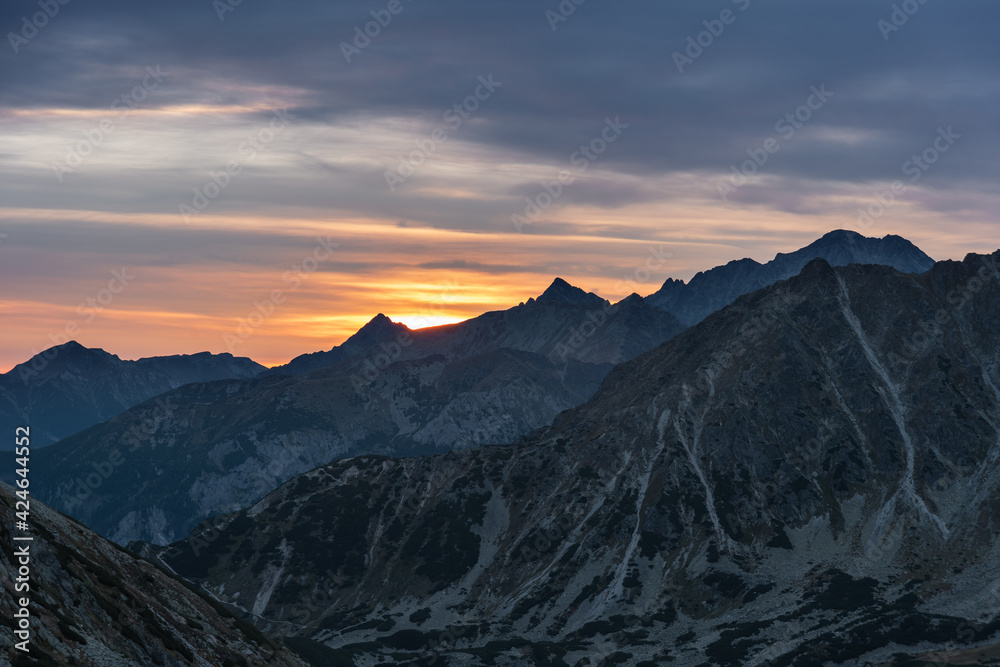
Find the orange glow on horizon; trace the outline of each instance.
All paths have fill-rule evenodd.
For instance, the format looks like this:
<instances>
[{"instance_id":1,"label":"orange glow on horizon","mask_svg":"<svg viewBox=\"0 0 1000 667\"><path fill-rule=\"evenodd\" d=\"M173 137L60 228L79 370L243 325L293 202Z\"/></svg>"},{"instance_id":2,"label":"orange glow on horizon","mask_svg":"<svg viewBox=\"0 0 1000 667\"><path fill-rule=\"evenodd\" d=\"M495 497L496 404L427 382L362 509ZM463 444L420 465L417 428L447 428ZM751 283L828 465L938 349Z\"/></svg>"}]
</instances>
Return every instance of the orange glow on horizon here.
<instances>
[{"instance_id":1,"label":"orange glow on horizon","mask_svg":"<svg viewBox=\"0 0 1000 667\"><path fill-rule=\"evenodd\" d=\"M450 324L455 324L464 321L469 318L440 315L409 314L395 317L389 316L393 321L401 323L405 325L412 330L416 330Z\"/></svg>"},{"instance_id":2,"label":"orange glow on horizon","mask_svg":"<svg viewBox=\"0 0 1000 667\"><path fill-rule=\"evenodd\" d=\"M506 229L459 230L310 210L203 215L184 227L178 215L167 213L132 214L82 210L0 208L0 222L6 226L86 223L125 228L139 226L196 234L219 231L224 239L248 241L250 256L226 245L223 259L211 254L176 264L151 262L158 249L133 257L94 253L51 254L45 246L11 251L16 234L4 239L5 260L30 266L73 264L74 279L44 273L18 284L12 298L0 299L0 313L6 321L0 367L8 369L55 344L73 339L88 347L101 348L124 359L208 351L248 357L270 366L282 364L301 354L332 349L380 313L415 329L459 322L489 311L507 309L540 294L557 276L612 301L655 292L667 277L688 280L695 272L747 256L762 262L810 243L834 228L854 229L868 236L904 235L936 259L961 258L967 252L990 252L1000 241L984 223L968 221L969 234L982 232L979 248L941 232L940 219L900 203L894 214L903 222L880 221L874 229L857 230L851 213L815 217L807 227L799 215L762 209L735 211L725 207L677 203L666 226L662 205L635 205L608 212L570 206L553 214L545 233L518 234ZM80 305L107 285L110 270L124 265L135 269L137 280L91 321L81 314ZM282 278L317 248L317 237L342 244L292 289ZM656 271L643 276L641 269L655 249L668 251L668 260ZM257 303L269 313L247 336L232 342L240 326L257 317ZM266 302L275 290L282 290L282 302L272 309ZM257 239L274 236L274 248Z\"/></svg>"}]
</instances>

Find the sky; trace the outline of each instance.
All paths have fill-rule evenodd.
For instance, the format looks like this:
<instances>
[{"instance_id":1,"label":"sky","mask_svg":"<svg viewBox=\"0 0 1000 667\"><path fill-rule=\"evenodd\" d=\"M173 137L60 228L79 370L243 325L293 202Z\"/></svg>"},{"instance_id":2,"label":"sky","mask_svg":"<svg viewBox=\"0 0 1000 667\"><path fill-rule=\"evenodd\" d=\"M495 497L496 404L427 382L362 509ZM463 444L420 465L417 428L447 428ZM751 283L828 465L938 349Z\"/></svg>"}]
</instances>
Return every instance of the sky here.
<instances>
[{"instance_id":1,"label":"sky","mask_svg":"<svg viewBox=\"0 0 1000 667\"><path fill-rule=\"evenodd\" d=\"M612 300L655 292L667 277L687 279L700 270L747 256L763 262L843 227L875 237L898 233L938 260L1000 249L1000 197L997 193L1000 83L1000 4L983 0L727 0L670 2L582 0L385 0L281 3L264 0L179 0L164 4L105 0L6 0L0 23L0 229L0 371L68 338L129 358L204 351L229 352L271 365L339 343L379 312L414 327L457 321L538 296L556 275Z\"/></svg>"}]
</instances>

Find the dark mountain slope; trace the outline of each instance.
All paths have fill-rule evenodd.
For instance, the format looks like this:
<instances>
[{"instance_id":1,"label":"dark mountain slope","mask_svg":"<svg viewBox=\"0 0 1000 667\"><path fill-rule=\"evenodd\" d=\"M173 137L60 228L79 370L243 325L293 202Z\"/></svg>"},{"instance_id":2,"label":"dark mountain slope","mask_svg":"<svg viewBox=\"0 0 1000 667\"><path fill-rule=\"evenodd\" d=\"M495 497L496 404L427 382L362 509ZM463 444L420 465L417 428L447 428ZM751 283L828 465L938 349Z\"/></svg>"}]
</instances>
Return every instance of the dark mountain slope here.
<instances>
[{"instance_id":1,"label":"dark mountain slope","mask_svg":"<svg viewBox=\"0 0 1000 667\"><path fill-rule=\"evenodd\" d=\"M15 497L13 488L0 483L0 568L3 574L4 595L0 597L0 609L6 619L14 619L17 598L28 597L31 629L27 653L14 648L15 639L8 628L0 637L3 653L18 665L91 665L131 667L194 665L215 666L280 665L303 666L307 663L234 617L217 604L208 602L181 583L75 522L37 502L31 501L32 541L14 541L10 530L15 524ZM14 554L26 544L29 548L29 591L13 591L22 557Z\"/></svg>"},{"instance_id":2,"label":"dark mountain slope","mask_svg":"<svg viewBox=\"0 0 1000 667\"><path fill-rule=\"evenodd\" d=\"M360 458L337 462L293 479L252 507L197 530L190 538L157 554L179 572L286 630L376 662L391 654L401 661L448 635L444 651L459 664L494 664L527 656L557 664L596 663L746 665L864 664L899 661L892 656L985 642L996 635L1000 591L1000 370L1000 252L941 264L921 275L904 275L886 267L810 263L799 276L746 296L661 347L613 369L593 398L520 445L481 448L422 459Z\"/></svg>"}]
</instances>

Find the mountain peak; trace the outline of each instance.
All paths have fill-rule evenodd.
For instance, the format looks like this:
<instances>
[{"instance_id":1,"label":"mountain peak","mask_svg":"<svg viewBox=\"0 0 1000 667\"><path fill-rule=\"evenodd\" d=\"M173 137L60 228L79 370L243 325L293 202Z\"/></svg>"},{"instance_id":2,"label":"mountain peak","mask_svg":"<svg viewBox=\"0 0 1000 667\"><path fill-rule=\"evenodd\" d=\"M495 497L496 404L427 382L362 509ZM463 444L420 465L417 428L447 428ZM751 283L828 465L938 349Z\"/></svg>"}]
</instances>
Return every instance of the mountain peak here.
<instances>
[{"instance_id":1,"label":"mountain peak","mask_svg":"<svg viewBox=\"0 0 1000 667\"><path fill-rule=\"evenodd\" d=\"M100 348L88 348L74 340L67 341L69 342L54 346L45 351L45 354L52 350L56 350L62 354L83 355L87 354L102 355L109 355L111 354Z\"/></svg>"},{"instance_id":2,"label":"mountain peak","mask_svg":"<svg viewBox=\"0 0 1000 667\"><path fill-rule=\"evenodd\" d=\"M634 292L629 295L617 303L616 306L623 306L631 308L634 308L647 305L644 298L635 292Z\"/></svg>"},{"instance_id":3,"label":"mountain peak","mask_svg":"<svg viewBox=\"0 0 1000 667\"><path fill-rule=\"evenodd\" d=\"M691 325L701 321L709 314L731 303L741 295L799 274L815 258L822 258L827 266L817 265L809 268L810 273L825 272L831 267L861 264L890 266L903 273L919 274L930 269L935 261L904 237L889 235L882 238L867 237L852 230L836 229L825 234L805 247L789 253L777 253L774 259L764 264L748 259L736 260L697 274L687 283L666 281L659 291L647 297L649 304L674 314L681 322Z\"/></svg>"},{"instance_id":4,"label":"mountain peak","mask_svg":"<svg viewBox=\"0 0 1000 667\"><path fill-rule=\"evenodd\" d=\"M822 257L818 257L811 260L802 268L800 275L805 276L816 276L825 274L833 271L832 267L828 261Z\"/></svg>"},{"instance_id":5,"label":"mountain peak","mask_svg":"<svg viewBox=\"0 0 1000 667\"><path fill-rule=\"evenodd\" d=\"M120 359L116 356L100 348L88 348L74 340L70 340L65 343L53 346L35 355L32 359L42 358L48 362L52 361L59 357L66 359L101 358L113 358L118 361Z\"/></svg>"},{"instance_id":6,"label":"mountain peak","mask_svg":"<svg viewBox=\"0 0 1000 667\"><path fill-rule=\"evenodd\" d=\"M568 283L560 277L556 277L548 288L538 297L537 302L558 302L574 304L601 304L605 303L604 299L593 293L585 291Z\"/></svg>"},{"instance_id":7,"label":"mountain peak","mask_svg":"<svg viewBox=\"0 0 1000 667\"><path fill-rule=\"evenodd\" d=\"M364 330L365 328L377 326L384 326L393 324L393 320L382 313L379 313L369 321L361 330Z\"/></svg>"},{"instance_id":8,"label":"mountain peak","mask_svg":"<svg viewBox=\"0 0 1000 667\"><path fill-rule=\"evenodd\" d=\"M812 257L824 252L824 257L834 265L842 265L850 263L884 264L893 266L902 272L919 273L928 269L934 264L933 259L928 256L909 240L901 236L889 234L881 238L865 236L855 231L838 229L827 233L801 250L785 255L778 253L780 257L802 255Z\"/></svg>"},{"instance_id":9,"label":"mountain peak","mask_svg":"<svg viewBox=\"0 0 1000 667\"><path fill-rule=\"evenodd\" d=\"M342 346L355 346L366 347L383 341L404 331L408 331L408 327L401 323L394 322L383 313L379 313L344 342Z\"/></svg>"},{"instance_id":10,"label":"mountain peak","mask_svg":"<svg viewBox=\"0 0 1000 667\"><path fill-rule=\"evenodd\" d=\"M837 229L824 234L818 241L850 241L865 238L859 233L851 230Z\"/></svg>"}]
</instances>

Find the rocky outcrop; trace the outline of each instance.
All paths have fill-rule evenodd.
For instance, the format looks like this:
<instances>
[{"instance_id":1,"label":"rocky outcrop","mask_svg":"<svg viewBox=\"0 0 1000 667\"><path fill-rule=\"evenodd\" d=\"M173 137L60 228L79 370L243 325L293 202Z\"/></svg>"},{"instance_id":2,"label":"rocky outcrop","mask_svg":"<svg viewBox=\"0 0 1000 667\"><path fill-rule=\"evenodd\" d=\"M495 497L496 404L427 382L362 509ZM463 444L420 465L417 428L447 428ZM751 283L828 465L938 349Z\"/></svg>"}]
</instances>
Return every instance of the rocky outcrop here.
<instances>
[{"instance_id":1,"label":"rocky outcrop","mask_svg":"<svg viewBox=\"0 0 1000 667\"><path fill-rule=\"evenodd\" d=\"M205 596L197 594L184 583L36 501L30 500L31 531L17 531L17 536L31 535L32 541L13 541L10 529L15 526L15 497L13 488L0 483L0 569L3 575L4 596L0 596L0 612L9 622L21 608L16 600L28 599L30 634L22 652L13 644L23 641L8 629L0 637L5 654L17 665L92 665L130 667L200 665L205 667L267 665L303 667L309 664ZM27 560L28 575L17 572ZM28 550L28 556L15 555L15 550ZM29 588L13 589L17 580Z\"/></svg>"}]
</instances>

